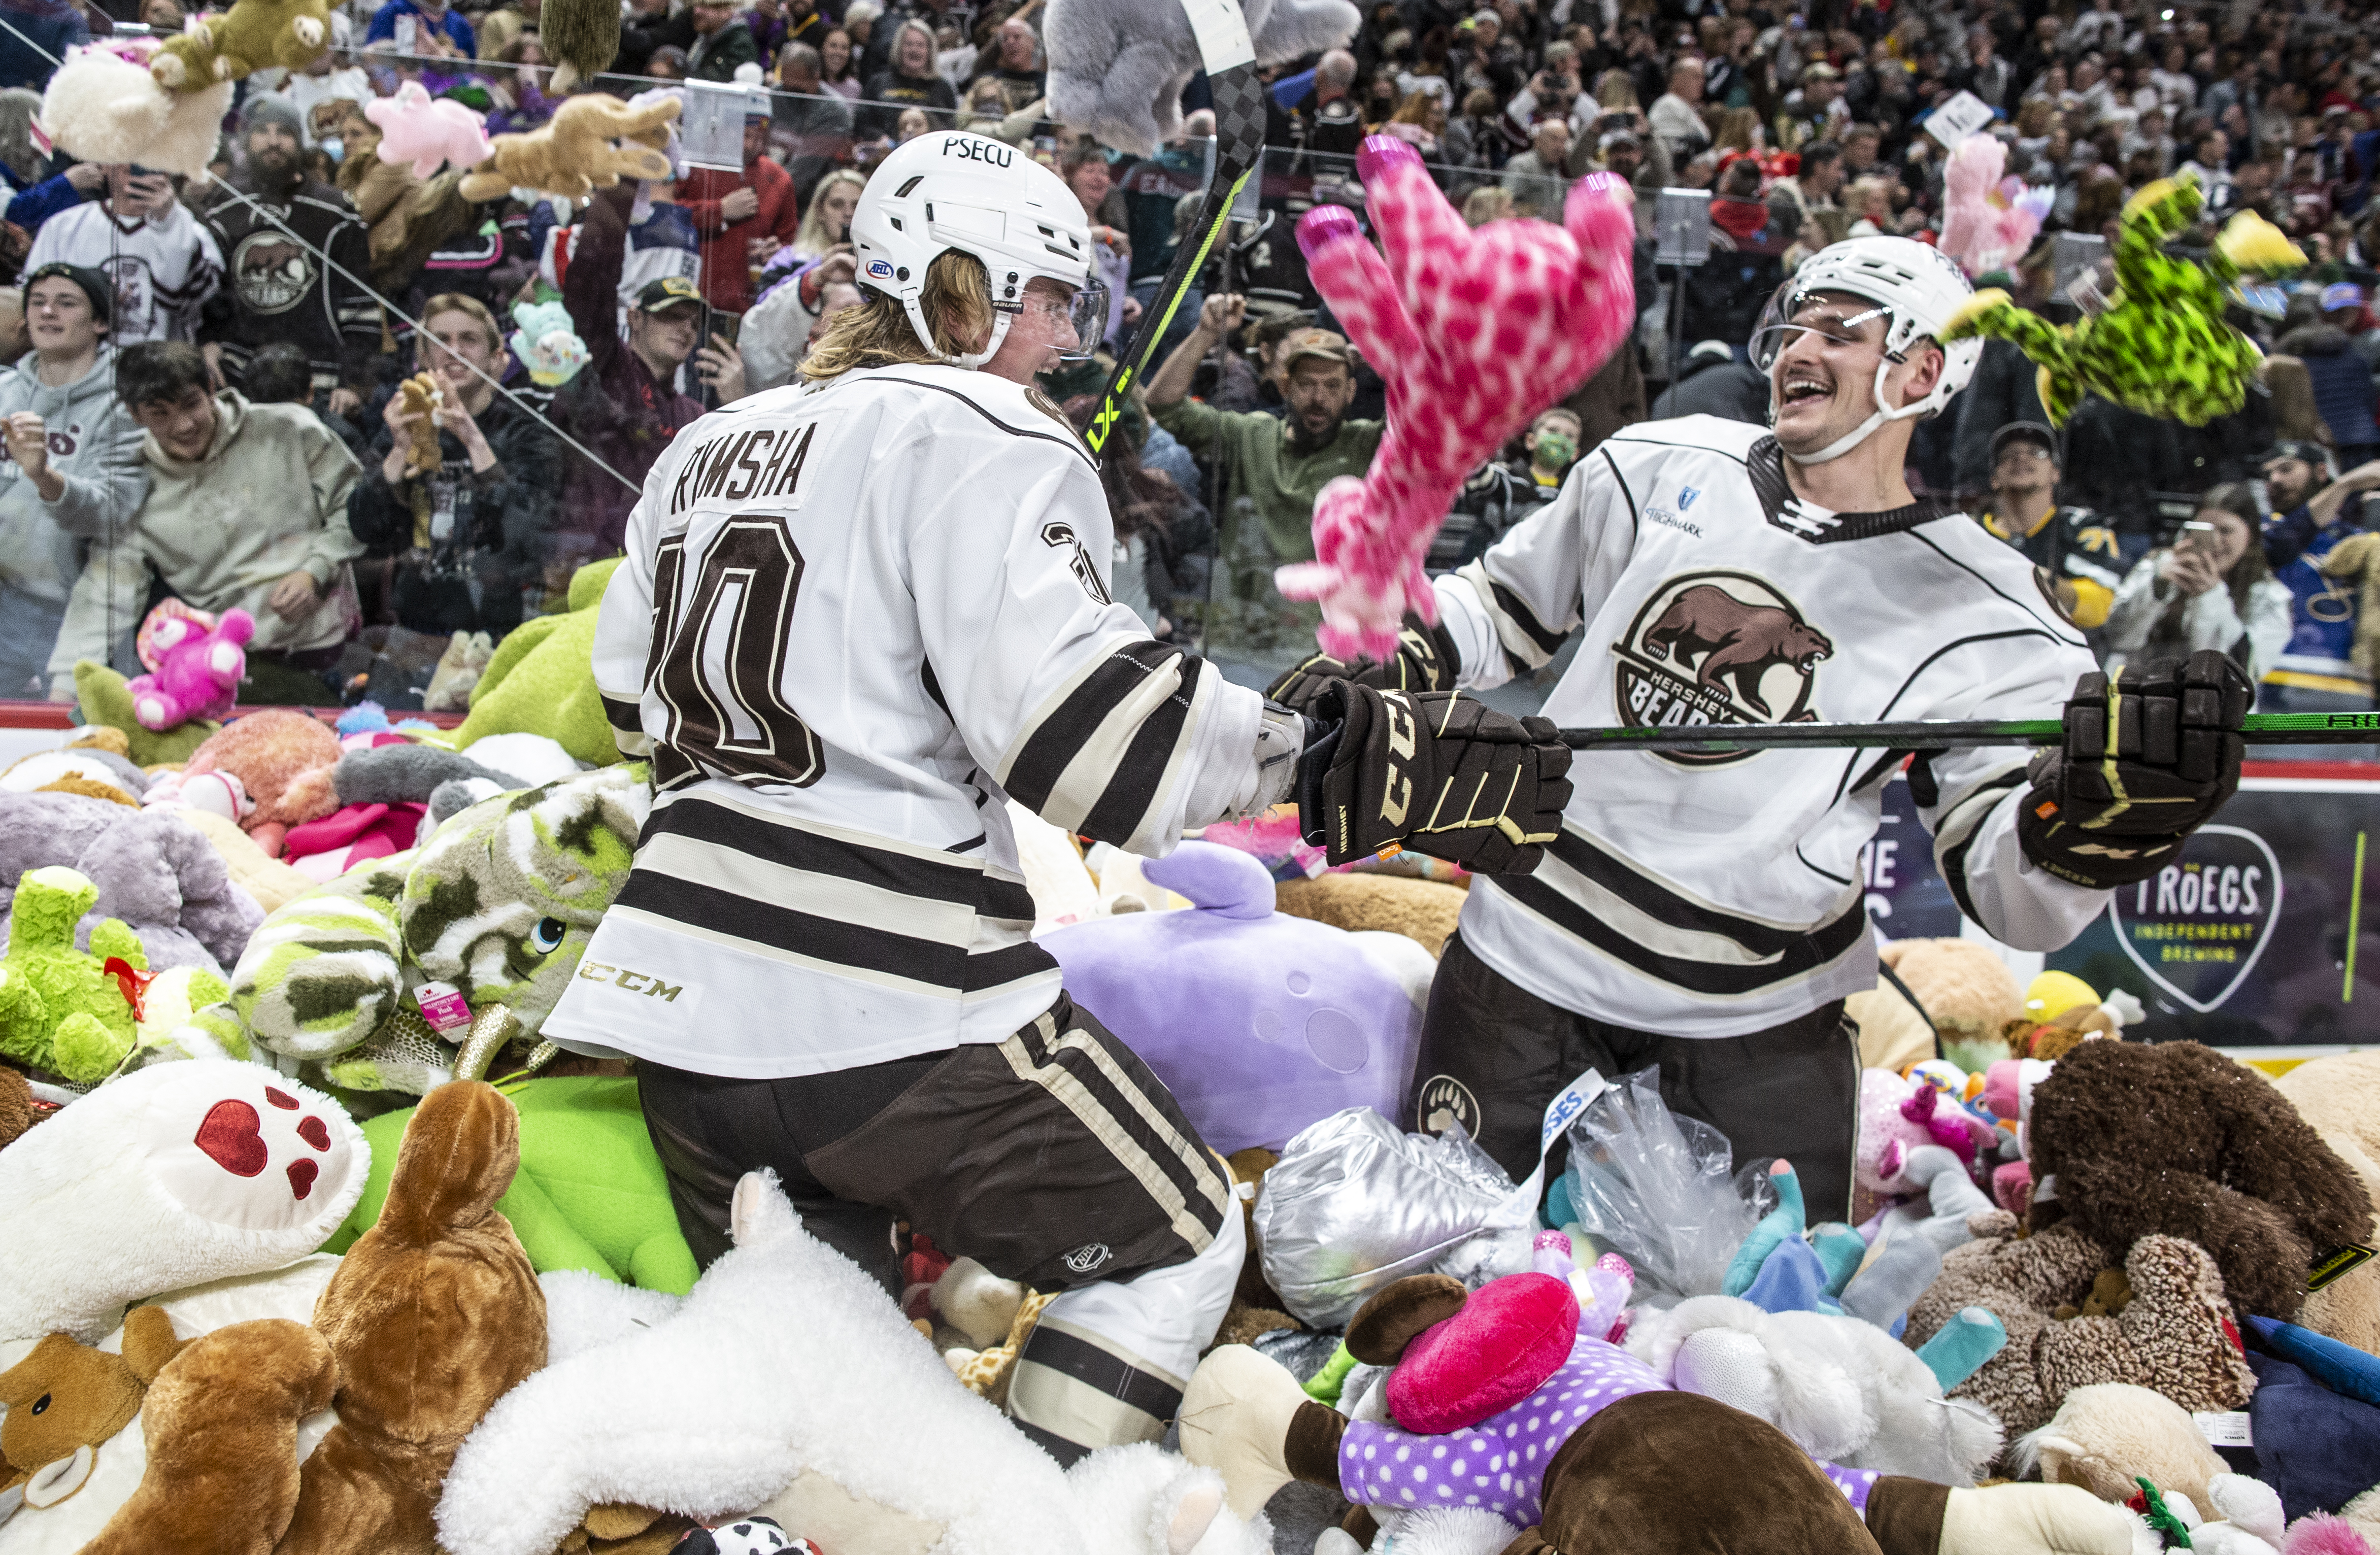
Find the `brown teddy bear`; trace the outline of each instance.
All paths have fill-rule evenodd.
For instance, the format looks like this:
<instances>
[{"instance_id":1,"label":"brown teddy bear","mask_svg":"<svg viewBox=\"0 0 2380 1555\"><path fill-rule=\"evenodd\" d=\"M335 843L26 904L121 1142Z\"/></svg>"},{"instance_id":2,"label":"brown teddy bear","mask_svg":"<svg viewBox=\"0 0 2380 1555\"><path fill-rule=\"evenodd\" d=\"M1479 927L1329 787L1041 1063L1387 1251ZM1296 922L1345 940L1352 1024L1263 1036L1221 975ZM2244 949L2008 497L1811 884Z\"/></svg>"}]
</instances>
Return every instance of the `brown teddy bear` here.
<instances>
[{"instance_id":1,"label":"brown teddy bear","mask_svg":"<svg viewBox=\"0 0 2380 1555\"><path fill-rule=\"evenodd\" d=\"M2070 1216L2084 1235L2116 1248L2156 1233L2189 1238L2213 1257L2231 1303L2242 1311L2292 1320L2307 1297L2306 1274L2315 1256L2362 1238L2371 1228L2371 1208L2359 1181L2265 1076L2195 1042L2140 1043L2085 1041L2063 1057L2034 1090L2028 1136L2035 1183L2056 1179L2054 1197L2036 1191L2028 1217L2036 1231Z\"/></svg>"},{"instance_id":2,"label":"brown teddy bear","mask_svg":"<svg viewBox=\"0 0 2380 1555\"><path fill-rule=\"evenodd\" d=\"M1280 882L1275 887L1275 906L1280 912L1349 930L1382 930L1405 934L1436 957L1455 929L1467 893L1463 888L1440 882L1375 873L1328 873L1311 880Z\"/></svg>"},{"instance_id":3,"label":"brown teddy bear","mask_svg":"<svg viewBox=\"0 0 2380 1555\"><path fill-rule=\"evenodd\" d=\"M285 1529L301 1479L296 1452L298 1422L330 1405L339 1373L327 1342L313 1329L285 1319L261 1319L226 1326L189 1342L156 1378L141 1418L149 1462L141 1484L79 1555L141 1555L168 1549L177 1555L270 1555Z\"/></svg>"},{"instance_id":4,"label":"brown teddy bear","mask_svg":"<svg viewBox=\"0 0 2380 1555\"><path fill-rule=\"evenodd\" d=\"M1915 995L1922 1011L1887 978L1876 988L1852 996L1845 1012L1859 1025L1862 1066L1900 1073L1910 1063L1936 1056L1937 1030L1942 1053L1963 1069L1979 1070L1992 1060L2010 1056L2000 1044L2006 1026L2022 1015L2023 992L1997 953L1978 942L1949 938L1894 941L1878 948L1879 960Z\"/></svg>"},{"instance_id":5,"label":"brown teddy bear","mask_svg":"<svg viewBox=\"0 0 2380 1555\"><path fill-rule=\"evenodd\" d=\"M465 176L459 188L463 200L473 202L494 200L516 187L572 200L583 200L596 189L615 187L623 178L660 180L673 176L665 148L669 125L678 118L682 107L673 97L636 109L601 92L569 96L547 124L529 133L494 136L489 160ZM621 140L640 143L615 147Z\"/></svg>"},{"instance_id":6,"label":"brown teddy bear","mask_svg":"<svg viewBox=\"0 0 2380 1555\"><path fill-rule=\"evenodd\" d=\"M0 1148L5 1148L32 1126L37 1116L30 1083L22 1074L12 1068L0 1065Z\"/></svg>"},{"instance_id":7,"label":"brown teddy bear","mask_svg":"<svg viewBox=\"0 0 2380 1555\"><path fill-rule=\"evenodd\" d=\"M0 1374L0 1521L15 1501L41 1508L78 1491L92 1472L97 1453L142 1411L144 1395L181 1346L163 1308L142 1306L126 1316L121 1355L105 1353L56 1332L44 1337L18 1365Z\"/></svg>"},{"instance_id":8,"label":"brown teddy bear","mask_svg":"<svg viewBox=\"0 0 2380 1555\"><path fill-rule=\"evenodd\" d=\"M2380 535L2368 532L2351 535L2313 564L2325 577L2359 583L2359 611L2350 658L2354 667L2368 678L2380 671Z\"/></svg>"},{"instance_id":9,"label":"brown teddy bear","mask_svg":"<svg viewBox=\"0 0 2380 1555\"><path fill-rule=\"evenodd\" d=\"M399 382L396 396L404 412L419 418L412 425L407 456L407 472L416 477L440 469L443 460L435 412L445 404L443 387L434 374L424 371Z\"/></svg>"},{"instance_id":10,"label":"brown teddy bear","mask_svg":"<svg viewBox=\"0 0 2380 1555\"><path fill-rule=\"evenodd\" d=\"M518 1169L518 1118L510 1101L486 1083L457 1080L431 1091L406 1127L380 1220L351 1246L316 1304L312 1330L253 1321L208 1336L207 1374L247 1372L238 1380L193 1384L170 1414L143 1423L152 1452L140 1488L90 1550L106 1555L161 1549L262 1555L436 1555L434 1507L456 1449L495 1400L546 1362L544 1294L512 1229L493 1207ZM290 1427L329 1402L340 1418L299 1468ZM242 1508L237 1534L189 1522L187 1542L171 1530L228 1504Z\"/></svg>"},{"instance_id":11,"label":"brown teddy bear","mask_svg":"<svg viewBox=\"0 0 2380 1555\"><path fill-rule=\"evenodd\" d=\"M322 55L331 40L325 0L237 0L225 15L202 17L196 30L165 39L150 63L151 73L159 86L171 92L192 92L272 67L298 73Z\"/></svg>"},{"instance_id":12,"label":"brown teddy bear","mask_svg":"<svg viewBox=\"0 0 2380 1555\"><path fill-rule=\"evenodd\" d=\"M1912 1307L1903 1342L1919 1347L1969 1306L1981 1306L2001 1319L2009 1342L1951 1393L1990 1408L2011 1439L2048 1422L2070 1390L2092 1384L2121 1382L2148 1387L2191 1410L2220 1412L2242 1407L2254 1385L2215 1264L2204 1249L2177 1236L2150 1235L2134 1242L2122 1263L2130 1293L2119 1314L2055 1319L2054 1311L2116 1294L2100 1276L2115 1261L2110 1251L2070 1222L2021 1237L2014 1216L1990 1210L1969 1218L1977 1239L1945 1255L1942 1273Z\"/></svg>"}]
</instances>

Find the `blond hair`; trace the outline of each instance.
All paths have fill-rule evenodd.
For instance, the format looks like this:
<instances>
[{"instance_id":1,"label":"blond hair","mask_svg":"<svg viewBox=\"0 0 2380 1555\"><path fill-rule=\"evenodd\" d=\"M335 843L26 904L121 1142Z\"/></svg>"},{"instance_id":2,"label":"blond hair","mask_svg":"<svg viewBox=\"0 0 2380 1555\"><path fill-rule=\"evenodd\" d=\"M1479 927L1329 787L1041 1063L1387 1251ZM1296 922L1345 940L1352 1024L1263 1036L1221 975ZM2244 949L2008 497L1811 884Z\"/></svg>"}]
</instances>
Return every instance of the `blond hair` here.
<instances>
[{"instance_id":1,"label":"blond hair","mask_svg":"<svg viewBox=\"0 0 2380 1555\"><path fill-rule=\"evenodd\" d=\"M424 303L419 315L422 324L422 334L427 338L430 321L438 314L445 312L459 312L470 317L482 328L491 354L504 345L504 333L492 310L479 298L459 292L434 295Z\"/></svg>"},{"instance_id":2,"label":"blond hair","mask_svg":"<svg viewBox=\"0 0 2380 1555\"><path fill-rule=\"evenodd\" d=\"M856 370L911 363L934 364L941 360L919 340L901 302L886 294L863 287L863 303L829 318L797 369L804 379L817 383ZM919 298L921 311L929 322L943 358L980 349L993 329L994 316L986 270L976 257L953 249L940 255L928 266Z\"/></svg>"},{"instance_id":3,"label":"blond hair","mask_svg":"<svg viewBox=\"0 0 2380 1555\"><path fill-rule=\"evenodd\" d=\"M814 257L822 256L834 241L848 241L848 228L840 239L830 239L826 234L823 216L826 193L833 188L847 184L856 190L865 190L867 175L846 168L831 171L819 180L809 195L807 208L798 225L793 245L797 252Z\"/></svg>"}]
</instances>

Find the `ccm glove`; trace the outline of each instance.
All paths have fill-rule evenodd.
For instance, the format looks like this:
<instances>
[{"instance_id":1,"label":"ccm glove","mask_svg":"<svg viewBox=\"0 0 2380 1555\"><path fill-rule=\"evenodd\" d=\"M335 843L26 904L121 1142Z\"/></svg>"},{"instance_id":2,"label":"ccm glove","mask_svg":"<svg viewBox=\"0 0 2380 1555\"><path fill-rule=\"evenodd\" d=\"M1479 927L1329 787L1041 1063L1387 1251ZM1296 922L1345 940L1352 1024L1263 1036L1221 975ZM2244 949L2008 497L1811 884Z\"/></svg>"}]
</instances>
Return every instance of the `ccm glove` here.
<instances>
[{"instance_id":1,"label":"ccm glove","mask_svg":"<svg viewBox=\"0 0 2380 1555\"><path fill-rule=\"evenodd\" d=\"M1284 673L1268 690L1268 699L1295 711L1308 712L1332 682L1342 680L1378 689L1415 692L1452 691L1460 667L1459 654L1444 624L1425 626L1416 614L1408 613L1402 622L1398 651L1386 662L1361 656L1348 662L1320 652Z\"/></svg>"},{"instance_id":2,"label":"ccm glove","mask_svg":"<svg viewBox=\"0 0 2380 1555\"><path fill-rule=\"evenodd\" d=\"M1330 683L1309 706L1326 732L1305 746L1298 787L1303 834L1335 865L1364 858L1395 844L1489 874L1524 874L1533 869L1556 834L1572 789L1565 775L1572 757L1551 723L1542 718L1513 719L1463 693L1386 691L1342 680Z\"/></svg>"},{"instance_id":3,"label":"ccm glove","mask_svg":"<svg viewBox=\"0 0 2380 1555\"><path fill-rule=\"evenodd\" d=\"M2028 771L2032 785L2019 816L2019 836L2025 855L2043 869L2073 883L2100 890L2131 883L2154 876L2192 832L2211 818L2237 789L2244 749L2239 731L2252 699L2252 686L2237 664L2221 651L2201 650L2183 662L2166 661L2122 667L2116 676L2084 674L2064 710L2064 745L2038 754Z\"/></svg>"}]
</instances>

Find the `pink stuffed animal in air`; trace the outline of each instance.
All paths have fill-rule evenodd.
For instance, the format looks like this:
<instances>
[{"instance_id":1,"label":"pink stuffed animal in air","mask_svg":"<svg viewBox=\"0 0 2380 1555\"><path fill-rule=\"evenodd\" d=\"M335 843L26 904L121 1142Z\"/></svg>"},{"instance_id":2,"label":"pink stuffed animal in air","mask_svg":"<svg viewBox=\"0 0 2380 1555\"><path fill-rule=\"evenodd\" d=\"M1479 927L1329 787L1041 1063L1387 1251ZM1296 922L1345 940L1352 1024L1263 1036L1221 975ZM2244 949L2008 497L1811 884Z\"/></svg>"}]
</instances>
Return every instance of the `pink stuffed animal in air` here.
<instances>
[{"instance_id":1,"label":"pink stuffed animal in air","mask_svg":"<svg viewBox=\"0 0 2380 1555\"><path fill-rule=\"evenodd\" d=\"M1373 249L1349 210L1324 204L1302 217L1297 237L1317 289L1388 384L1388 427L1367 475L1331 480L1318 497L1312 520L1318 561L1281 567L1276 577L1284 597L1322 602L1321 646L1334 657L1390 657L1407 612L1433 624L1438 614L1422 560L1465 479L1535 416L1601 366L1635 319L1631 263L1634 231L1626 184L1614 174L1589 174L1571 189L1563 225L1509 219L1471 230L1432 182L1413 147L1387 135L1366 140L1356 165L1369 215L1387 254Z\"/></svg>"},{"instance_id":2,"label":"pink stuffed animal in air","mask_svg":"<svg viewBox=\"0 0 2380 1555\"><path fill-rule=\"evenodd\" d=\"M2026 253L2054 200L2054 188L2033 188L2017 177L2003 177L2007 149L1989 134L1974 134L1961 142L1945 165L1944 220L1938 245L1941 251L1957 261L1973 276L2005 269Z\"/></svg>"},{"instance_id":3,"label":"pink stuffed animal in air","mask_svg":"<svg viewBox=\"0 0 2380 1555\"><path fill-rule=\"evenodd\" d=\"M383 132L377 154L383 163L394 165L410 162L413 175L425 179L434 175L443 162L462 170L474 167L491 155L491 145L480 116L461 103L447 99L432 100L419 82L405 82L394 96L367 103L364 114Z\"/></svg>"},{"instance_id":4,"label":"pink stuffed animal in air","mask_svg":"<svg viewBox=\"0 0 2380 1555\"><path fill-rule=\"evenodd\" d=\"M197 613L154 613L142 633L141 656L154 669L127 683L137 720L146 728L159 732L198 718L220 718L230 710L246 669L243 646L254 637L254 618L245 610L232 609L216 623Z\"/></svg>"}]
</instances>

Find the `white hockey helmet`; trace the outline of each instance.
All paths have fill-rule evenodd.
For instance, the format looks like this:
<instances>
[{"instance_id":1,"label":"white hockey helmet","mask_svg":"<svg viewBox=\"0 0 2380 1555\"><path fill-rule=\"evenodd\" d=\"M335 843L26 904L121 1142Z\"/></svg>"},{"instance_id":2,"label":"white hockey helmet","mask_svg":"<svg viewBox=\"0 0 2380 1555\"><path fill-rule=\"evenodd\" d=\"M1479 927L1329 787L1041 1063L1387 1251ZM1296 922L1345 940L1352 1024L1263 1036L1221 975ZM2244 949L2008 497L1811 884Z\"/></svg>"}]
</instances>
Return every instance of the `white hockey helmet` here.
<instances>
[{"instance_id":1,"label":"white hockey helmet","mask_svg":"<svg viewBox=\"0 0 2380 1555\"><path fill-rule=\"evenodd\" d=\"M1876 236L1838 242L1810 256L1772 296L1755 329L1749 348L1754 367L1768 373L1796 327L1791 321L1811 297L1824 293L1845 294L1872 301L1887 320L1884 352L1873 387L1876 411L1852 431L1813 456L1796 456L1801 464L1823 463L1848 452L1886 421L1933 414L1969 383L1983 350L1980 337L1943 346L1946 361L1934 390L1922 399L1897 410L1887 410L1882 400L1887 375L1920 340L1932 339L1973 290L1958 264L1930 246L1905 237Z\"/></svg>"},{"instance_id":2,"label":"white hockey helmet","mask_svg":"<svg viewBox=\"0 0 2380 1555\"><path fill-rule=\"evenodd\" d=\"M849 224L859 285L901 300L918 339L941 360L972 370L996 353L1013 320L1024 310L1027 283L1039 276L1075 289L1072 310L1077 346L1060 354L1075 360L1090 355L1105 333L1109 302L1104 285L1090 279L1092 239L1080 203L1061 177L1015 147L979 135L943 130L922 135L892 151L868 178ZM918 300L930 261L951 249L965 252L984 263L995 314L993 333L982 352L953 357L942 354Z\"/></svg>"}]
</instances>

